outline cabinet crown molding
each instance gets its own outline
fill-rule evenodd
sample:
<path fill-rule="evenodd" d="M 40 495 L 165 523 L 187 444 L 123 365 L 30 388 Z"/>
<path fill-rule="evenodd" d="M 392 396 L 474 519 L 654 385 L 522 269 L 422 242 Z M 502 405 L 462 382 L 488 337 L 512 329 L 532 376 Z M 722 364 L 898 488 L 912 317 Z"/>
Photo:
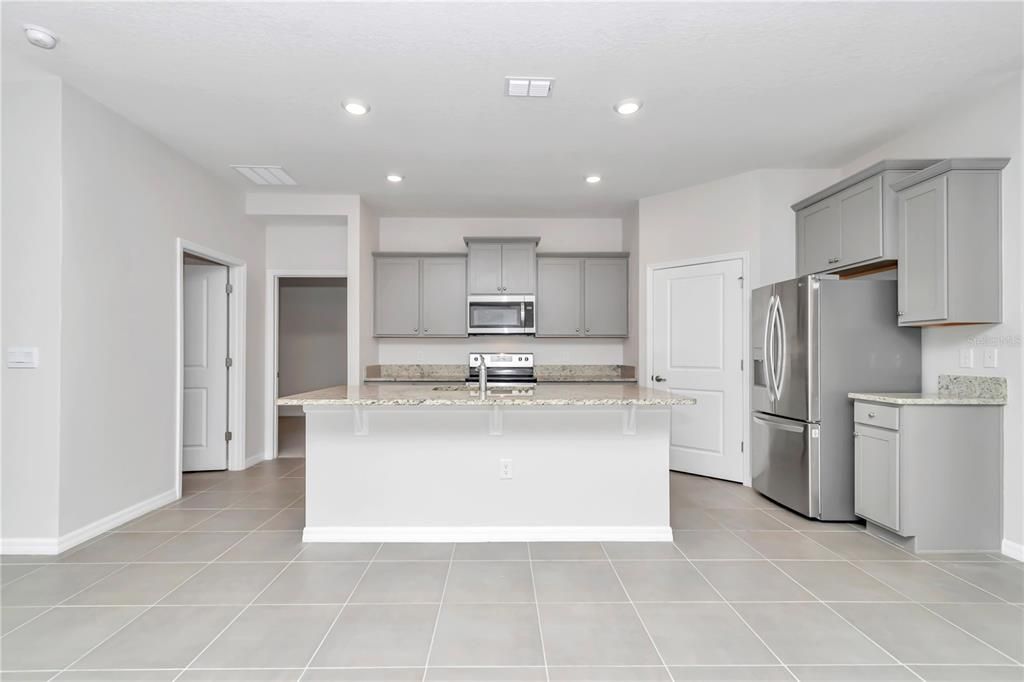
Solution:
<path fill-rule="evenodd" d="M 1009 158 L 1000 157 L 998 158 L 962 158 L 942 160 L 892 184 L 891 188 L 898 192 L 948 172 L 960 170 L 967 171 L 996 171 L 1001 170 L 1010 162 Z"/>
<path fill-rule="evenodd" d="M 512 243 L 529 243 L 538 244 L 541 238 L 538 236 L 512 237 L 486 237 L 464 236 L 464 242 L 468 245 L 471 243 L 495 243 L 499 244 Z"/>
<path fill-rule="evenodd" d="M 823 189 L 791 206 L 792 210 L 798 211 L 844 190 L 875 175 L 887 171 L 917 171 L 928 168 L 941 160 L 937 159 L 896 159 L 894 160 L 884 160 L 867 167 L 858 172 Z"/>

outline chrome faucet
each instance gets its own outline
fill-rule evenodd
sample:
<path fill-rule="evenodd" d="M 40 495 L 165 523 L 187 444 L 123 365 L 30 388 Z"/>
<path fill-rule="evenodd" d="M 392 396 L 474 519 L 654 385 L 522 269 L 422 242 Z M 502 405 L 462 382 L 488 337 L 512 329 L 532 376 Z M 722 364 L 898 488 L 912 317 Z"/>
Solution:
<path fill-rule="evenodd" d="M 487 367 L 484 354 L 480 354 L 479 366 L 478 370 L 479 388 L 481 398 L 486 397 L 485 395 L 487 390 Z"/>

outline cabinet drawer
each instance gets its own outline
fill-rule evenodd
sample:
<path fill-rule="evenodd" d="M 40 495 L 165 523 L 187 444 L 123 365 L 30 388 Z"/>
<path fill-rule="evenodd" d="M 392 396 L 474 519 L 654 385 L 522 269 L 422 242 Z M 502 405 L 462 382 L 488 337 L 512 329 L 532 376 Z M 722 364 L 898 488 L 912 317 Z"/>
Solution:
<path fill-rule="evenodd" d="M 854 418 L 855 422 L 874 426 L 881 428 L 899 430 L 899 408 L 872 403 L 856 401 L 854 407 Z"/>

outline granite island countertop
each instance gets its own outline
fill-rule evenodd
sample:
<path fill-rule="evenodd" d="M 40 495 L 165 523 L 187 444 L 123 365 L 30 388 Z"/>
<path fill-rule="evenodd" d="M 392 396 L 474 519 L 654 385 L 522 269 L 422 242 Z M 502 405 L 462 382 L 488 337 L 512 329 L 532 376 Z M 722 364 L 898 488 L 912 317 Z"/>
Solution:
<path fill-rule="evenodd" d="M 500 405 L 532 406 L 551 405 L 609 406 L 614 405 L 656 406 L 692 405 L 697 403 L 694 398 L 631 384 L 605 382 L 601 383 L 540 383 L 529 394 L 504 392 L 498 387 L 481 398 L 475 386 L 446 383 L 382 383 L 332 387 L 315 391 L 279 398 L 276 404 L 298 406 L 314 405 L 443 406 Z"/>

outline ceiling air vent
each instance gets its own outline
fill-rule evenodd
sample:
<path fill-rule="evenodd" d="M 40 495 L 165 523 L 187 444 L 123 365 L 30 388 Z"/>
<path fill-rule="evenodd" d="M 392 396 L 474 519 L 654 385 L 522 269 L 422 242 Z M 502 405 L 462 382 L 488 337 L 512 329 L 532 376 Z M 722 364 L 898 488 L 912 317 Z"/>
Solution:
<path fill-rule="evenodd" d="M 546 97 L 550 96 L 553 85 L 554 78 L 516 77 L 507 77 L 505 92 L 507 96 L 516 97 Z"/>
<path fill-rule="evenodd" d="M 249 180 L 258 185 L 287 185 L 292 186 L 298 184 L 281 166 L 231 165 L 232 168 Z"/>

